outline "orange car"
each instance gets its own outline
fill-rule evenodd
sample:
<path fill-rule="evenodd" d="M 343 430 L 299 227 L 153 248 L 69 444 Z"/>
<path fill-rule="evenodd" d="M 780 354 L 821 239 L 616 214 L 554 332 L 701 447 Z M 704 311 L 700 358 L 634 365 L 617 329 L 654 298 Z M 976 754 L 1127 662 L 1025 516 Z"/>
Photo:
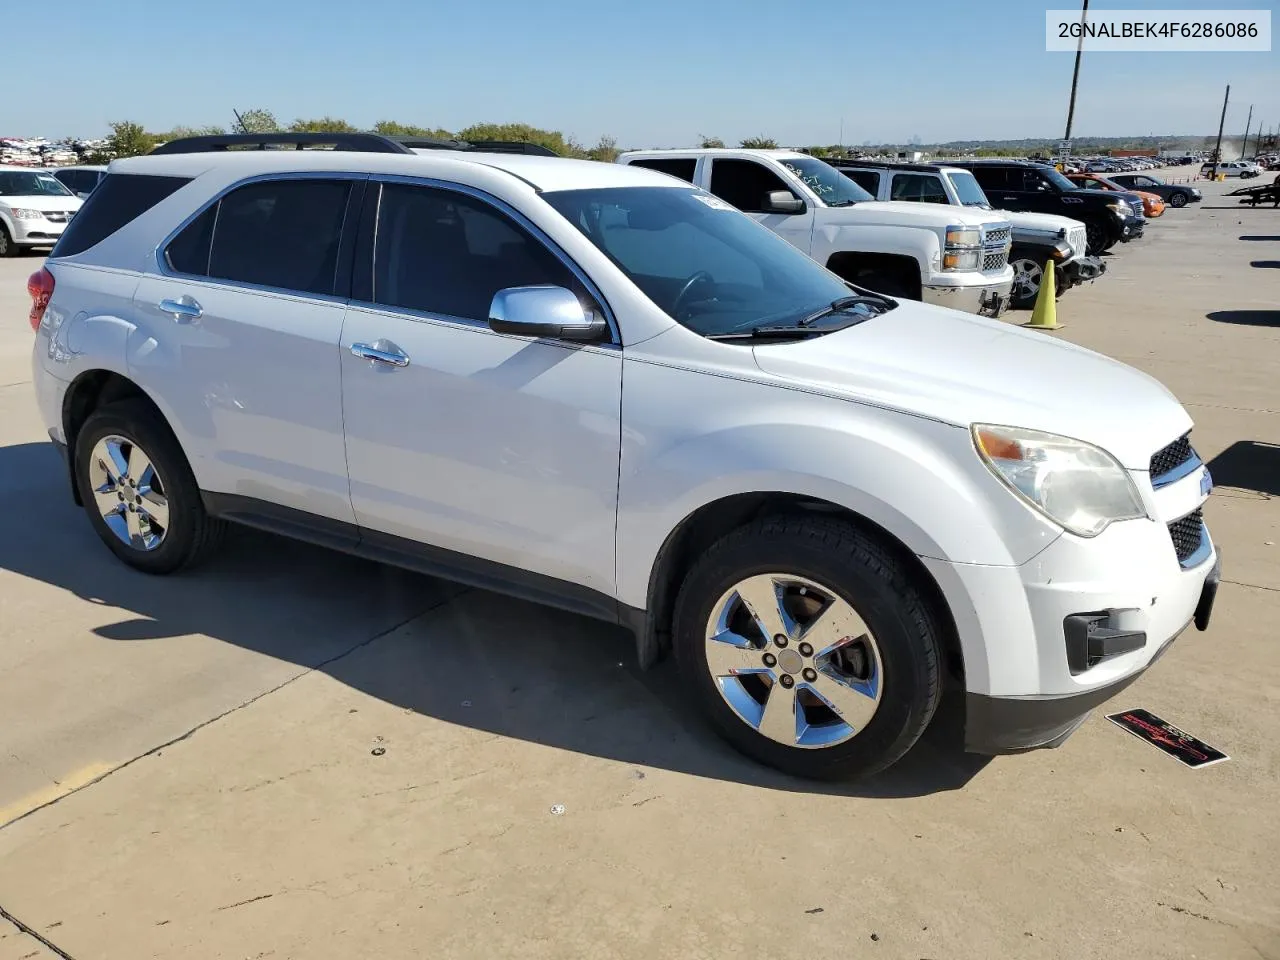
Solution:
<path fill-rule="evenodd" d="M 1165 210 L 1165 202 L 1159 195 L 1152 193 L 1122 186 L 1104 176 L 1088 173 L 1067 174 L 1068 179 L 1079 187 L 1087 189 L 1123 192 L 1134 194 L 1142 198 L 1144 214 L 1148 219 L 1161 216 Z"/>

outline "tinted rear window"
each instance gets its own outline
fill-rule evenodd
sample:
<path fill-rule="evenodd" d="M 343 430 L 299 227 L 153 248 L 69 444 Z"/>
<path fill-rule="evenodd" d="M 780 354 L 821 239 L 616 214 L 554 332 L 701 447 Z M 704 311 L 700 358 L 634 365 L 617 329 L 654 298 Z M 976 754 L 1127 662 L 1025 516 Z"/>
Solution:
<path fill-rule="evenodd" d="M 63 257 L 78 254 L 92 247 L 190 182 L 189 178 L 166 176 L 126 174 L 110 174 L 100 182 L 70 222 L 51 253 L 51 257 Z"/>
<path fill-rule="evenodd" d="M 691 183 L 694 181 L 696 166 L 696 158 L 641 158 L 630 161 L 631 165 L 654 170 L 674 176 Z"/>

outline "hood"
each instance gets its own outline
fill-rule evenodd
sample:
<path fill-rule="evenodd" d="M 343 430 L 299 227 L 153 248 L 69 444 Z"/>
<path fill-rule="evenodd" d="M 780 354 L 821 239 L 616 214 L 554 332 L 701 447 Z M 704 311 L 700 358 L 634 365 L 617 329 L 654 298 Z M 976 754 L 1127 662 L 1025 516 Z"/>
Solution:
<path fill-rule="evenodd" d="M 1115 360 L 1074 345 L 994 320 L 905 300 L 895 310 L 835 333 L 798 342 L 754 346 L 757 367 L 768 374 L 813 386 L 850 399 L 868 402 L 967 428 L 973 421 L 1018 426 L 1067 436 L 1101 446 L 1130 469 L 1148 470 L 1151 455 L 1190 429 L 1190 417 L 1172 394 L 1155 379 Z"/>
<path fill-rule="evenodd" d="M 948 225 L 974 226 L 1003 222 L 1003 214 L 983 210 L 949 205 L 901 201 L 863 201 L 850 207 L 828 208 L 821 222 L 837 224 L 842 223 L 898 226 L 911 225 L 945 230 Z"/>
<path fill-rule="evenodd" d="M 1008 220 L 1015 229 L 1046 231 L 1056 234 L 1061 230 L 1070 230 L 1084 226 L 1081 222 L 1068 217 L 1050 214 L 1000 210 L 994 210 L 993 214 Z"/>
<path fill-rule="evenodd" d="M 77 211 L 83 204 L 83 200 L 73 195 L 55 196 L 42 194 L 38 195 L 0 196 L 0 202 L 11 208 L 18 208 L 35 209 L 43 211 Z"/>

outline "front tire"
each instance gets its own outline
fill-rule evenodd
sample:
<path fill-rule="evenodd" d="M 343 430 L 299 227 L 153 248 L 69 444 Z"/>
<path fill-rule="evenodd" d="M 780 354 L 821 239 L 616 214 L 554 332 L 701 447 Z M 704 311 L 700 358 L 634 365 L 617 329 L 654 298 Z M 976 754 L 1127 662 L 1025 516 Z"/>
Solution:
<path fill-rule="evenodd" d="M 0 221 L 0 258 L 16 257 L 19 252 L 18 246 L 4 223 Z"/>
<path fill-rule="evenodd" d="M 1013 308 L 1024 309 L 1033 306 L 1038 296 L 1044 273 L 1043 265 L 1030 257 L 1022 256 L 1009 261 L 1015 273 L 1010 295 Z"/>
<path fill-rule="evenodd" d="M 1096 257 L 1112 246 L 1115 242 L 1105 224 L 1096 219 L 1089 219 L 1086 223 L 1087 254 Z"/>
<path fill-rule="evenodd" d="M 146 573 L 167 574 L 206 560 L 221 542 L 225 523 L 206 514 L 195 479 L 177 440 L 161 416 L 147 401 L 130 399 L 102 407 L 89 416 L 76 438 L 74 456 L 75 481 L 92 526 L 112 552 L 125 563 Z"/>
<path fill-rule="evenodd" d="M 1187 205 L 1187 198 L 1185 194 L 1181 193 L 1174 193 L 1169 198 L 1169 206 L 1176 208 L 1181 208 Z"/>
<path fill-rule="evenodd" d="M 864 777 L 887 768 L 909 750 L 929 724 L 940 697 L 939 626 L 907 565 L 883 544 L 849 524 L 816 516 L 768 518 L 733 531 L 714 544 L 688 574 L 677 600 L 674 625 L 675 652 L 685 684 L 719 734 L 747 756 L 795 776 L 824 780 Z"/>

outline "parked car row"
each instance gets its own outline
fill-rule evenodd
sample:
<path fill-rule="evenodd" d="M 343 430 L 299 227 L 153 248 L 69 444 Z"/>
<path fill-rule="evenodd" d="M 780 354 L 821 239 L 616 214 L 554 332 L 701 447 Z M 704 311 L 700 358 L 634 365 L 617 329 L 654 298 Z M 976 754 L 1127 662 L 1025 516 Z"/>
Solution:
<path fill-rule="evenodd" d="M 1069 343 L 913 298 L 995 312 L 1010 280 L 1011 221 L 980 199 L 959 166 L 936 169 L 960 203 L 925 198 L 939 181 L 904 181 L 897 200 L 879 201 L 836 167 L 790 151 L 670 151 L 625 155 L 615 164 L 532 156 L 415 150 L 382 136 L 327 134 L 338 150 L 226 150 L 261 138 L 171 142 L 154 155 L 114 162 L 29 284 L 34 394 L 50 439 L 65 456 L 70 495 L 102 542 L 122 563 L 155 576 L 191 567 L 212 554 L 232 521 L 627 625 L 644 666 L 673 651 L 689 698 L 738 750 L 791 774 L 822 778 L 865 776 L 895 763 L 927 729 L 946 685 L 963 701 L 965 749 L 997 754 L 1062 744 L 1095 707 L 1137 679 L 1190 623 L 1207 628 L 1221 572 L 1201 511 L 1212 484 L 1191 443 L 1188 412 L 1153 378 Z M 1080 210 L 1106 212 L 1108 237 L 1138 211 L 1036 165 L 972 165 L 969 173 L 994 204 L 1078 200 Z M 899 286 L 892 298 L 851 282 Z M 1063 225 L 1074 253 L 1080 232 Z"/>
<path fill-rule="evenodd" d="M 0 166 L 0 257 L 16 257 L 23 249 L 53 246 L 83 202 L 50 171 L 16 166 Z"/>

